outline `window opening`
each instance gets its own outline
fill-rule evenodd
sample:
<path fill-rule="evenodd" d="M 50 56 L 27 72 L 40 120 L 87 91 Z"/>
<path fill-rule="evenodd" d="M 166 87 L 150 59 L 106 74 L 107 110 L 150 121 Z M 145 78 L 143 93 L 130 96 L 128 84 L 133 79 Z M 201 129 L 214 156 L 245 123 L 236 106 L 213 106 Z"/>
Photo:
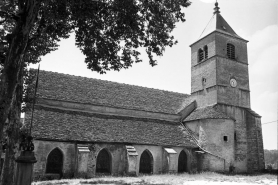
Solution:
<path fill-rule="evenodd" d="M 208 47 L 206 46 L 204 46 L 204 58 L 207 59 L 208 57 Z"/>
<path fill-rule="evenodd" d="M 47 158 L 46 173 L 49 173 L 58 174 L 62 175 L 63 161 L 63 155 L 61 151 L 57 148 L 56 148 L 52 150 L 49 154 Z"/>
<path fill-rule="evenodd" d="M 140 160 L 139 173 L 150 174 L 152 173 L 153 169 L 153 158 L 151 154 L 146 149 L 141 155 Z"/>
<path fill-rule="evenodd" d="M 235 46 L 229 43 L 227 45 L 227 54 L 228 58 L 233 59 L 234 61 L 235 57 Z"/>
<path fill-rule="evenodd" d="M 228 136 L 223 136 L 223 139 L 226 143 L 228 140 Z"/>
<path fill-rule="evenodd" d="M 204 58 L 204 54 L 202 49 L 199 49 L 198 52 L 199 62 L 201 62 Z"/>
<path fill-rule="evenodd" d="M 203 77 L 202 80 L 203 85 L 207 84 L 206 83 L 206 78 Z"/>
<path fill-rule="evenodd" d="M 178 173 L 188 172 L 187 171 L 187 156 L 184 150 L 183 149 L 180 153 L 178 160 Z"/>
<path fill-rule="evenodd" d="M 111 161 L 110 156 L 107 150 L 106 149 L 102 149 L 99 153 L 97 157 L 96 169 L 96 173 L 106 173 L 110 174 L 111 173 L 110 168 Z"/>

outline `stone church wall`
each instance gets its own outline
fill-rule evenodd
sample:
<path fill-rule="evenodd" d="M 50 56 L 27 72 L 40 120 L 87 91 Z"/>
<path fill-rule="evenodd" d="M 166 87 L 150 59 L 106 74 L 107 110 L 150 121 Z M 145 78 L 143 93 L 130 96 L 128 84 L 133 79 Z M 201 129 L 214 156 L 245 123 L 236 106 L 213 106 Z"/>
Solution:
<path fill-rule="evenodd" d="M 110 155 L 111 159 L 111 175 L 116 175 L 114 176 L 121 175 L 125 175 L 126 173 L 127 161 L 125 145 L 121 144 L 112 144 L 101 143 L 97 144 L 89 144 L 90 154 L 89 152 L 88 159 L 88 166 L 87 173 L 88 177 L 94 177 L 96 174 L 96 165 L 98 153 L 103 149 L 106 149 Z"/>
<path fill-rule="evenodd" d="M 199 120 L 188 122 L 186 122 L 186 126 L 189 128 L 199 136 L 199 140 L 201 147 L 213 155 L 206 154 L 202 157 L 201 164 L 201 171 L 205 170 L 218 171 L 229 171 L 229 165 L 234 163 L 234 121 L 229 119 L 205 119 L 203 120 Z M 225 142 L 224 136 L 226 140 Z M 225 163 L 224 161 L 225 158 Z M 225 170 L 224 168 L 225 165 Z"/>
<path fill-rule="evenodd" d="M 247 172 L 247 142 L 246 123 L 246 118 L 245 109 L 243 108 L 232 106 L 220 104 L 216 106 L 228 115 L 235 119 L 235 129 L 234 133 L 235 143 L 235 162 L 234 164 L 236 172 Z"/>
<path fill-rule="evenodd" d="M 247 149 L 248 156 L 247 167 L 249 172 L 259 171 L 265 168 L 264 157 L 263 143 L 262 136 L 261 119 L 258 117 L 256 117 L 247 111 L 246 114 L 247 134 L 247 139 L 248 151 Z"/>
<path fill-rule="evenodd" d="M 45 175 L 46 169 L 47 158 L 49 153 L 54 149 L 57 148 L 62 151 L 63 157 L 63 167 L 62 172 L 64 176 L 69 178 L 74 176 L 75 162 L 75 145 L 71 143 L 67 142 L 44 141 L 35 140 L 34 143 L 35 148 L 34 151 L 37 161 L 34 165 L 34 178 L 39 178 Z"/>
<path fill-rule="evenodd" d="M 226 50 L 227 44 L 228 43 L 230 43 L 234 45 L 235 47 L 235 60 L 244 63 L 248 64 L 247 48 L 247 44 L 246 42 L 230 36 L 228 36 L 224 34 L 217 34 L 215 35 L 216 49 L 216 55 L 228 58 Z"/>
<path fill-rule="evenodd" d="M 172 147 L 176 153 L 174 154 L 168 153 L 163 146 L 141 145 L 132 145 L 136 150 L 138 156 L 132 156 L 128 158 L 127 150 L 125 144 L 98 143 L 90 144 L 78 144 L 67 142 L 46 141 L 36 140 L 34 141 L 35 147 L 35 154 L 38 162 L 34 164 L 34 178 L 37 179 L 47 175 L 46 172 L 47 158 L 50 152 L 56 148 L 60 150 L 63 156 L 63 164 L 62 173 L 64 178 L 81 177 L 88 177 L 90 178 L 96 176 L 96 168 L 97 158 L 100 151 L 105 150 L 109 153 L 110 159 L 110 169 L 111 175 L 117 176 L 120 175 L 139 175 L 140 158 L 142 153 L 146 150 L 151 154 L 153 161 L 153 167 L 152 172 L 153 174 L 168 173 L 178 173 L 178 165 L 179 155 L 182 150 L 185 151 L 187 158 L 187 173 L 196 172 L 197 170 L 198 163 L 196 154 L 191 149 L 187 149 L 183 147 Z M 128 168 L 129 164 L 132 163 L 131 159 L 137 164 L 130 164 L 136 167 L 136 174 L 131 174 Z M 79 150 L 81 145 L 85 151 Z"/>

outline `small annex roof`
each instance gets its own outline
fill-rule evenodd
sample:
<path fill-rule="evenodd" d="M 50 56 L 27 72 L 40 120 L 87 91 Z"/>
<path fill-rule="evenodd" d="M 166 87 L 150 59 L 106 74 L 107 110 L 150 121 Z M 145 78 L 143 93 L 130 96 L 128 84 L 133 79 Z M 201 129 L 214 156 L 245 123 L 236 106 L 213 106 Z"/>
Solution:
<path fill-rule="evenodd" d="M 219 9 L 217 1 L 215 4 L 214 13 L 212 17 L 207 25 L 201 34 L 198 40 L 199 40 L 210 34 L 215 31 L 238 38 L 242 40 L 246 40 L 237 35 L 235 31 L 232 28 L 225 20 L 221 15 Z"/>
<path fill-rule="evenodd" d="M 206 106 L 208 107 L 203 107 L 195 109 L 190 115 L 183 120 L 184 122 L 197 120 L 204 119 L 233 119 L 227 115 L 219 110 L 214 106 Z"/>
<path fill-rule="evenodd" d="M 172 146 L 197 147 L 196 143 L 180 123 L 146 119 L 142 119 L 125 117 L 101 115 L 88 113 L 48 108 L 40 106 L 36 106 L 34 113 L 33 122 L 32 134 L 35 139 L 42 140 L 70 141 L 91 142 L 118 143 L 155 145 L 166 146 Z M 30 121 L 31 114 L 26 114 L 26 122 L 29 123 Z"/>
<path fill-rule="evenodd" d="M 261 116 L 250 108 L 245 108 L 246 110 L 247 111 L 251 114 L 256 117 L 261 118 Z"/>
<path fill-rule="evenodd" d="M 81 103 L 128 109 L 139 110 L 162 113 L 172 114 L 176 114 L 192 102 L 190 95 L 162 90 L 137 86 L 102 80 L 71 75 L 41 70 L 39 73 L 39 80 L 37 94 L 38 97 L 48 99 Z"/>

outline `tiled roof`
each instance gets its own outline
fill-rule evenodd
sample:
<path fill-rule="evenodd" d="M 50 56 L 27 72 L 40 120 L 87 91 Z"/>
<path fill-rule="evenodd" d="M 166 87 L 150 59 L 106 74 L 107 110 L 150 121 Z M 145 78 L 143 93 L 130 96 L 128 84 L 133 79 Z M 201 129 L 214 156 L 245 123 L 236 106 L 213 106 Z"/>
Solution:
<path fill-rule="evenodd" d="M 38 96 L 41 98 L 45 98 L 57 100 L 67 101 L 114 107 L 131 109 L 174 114 L 179 112 L 191 102 L 189 95 L 161 90 L 137 86 L 118 83 L 114 82 L 82 77 L 46 71 L 40 71 L 39 76 Z"/>
<path fill-rule="evenodd" d="M 261 118 L 261 116 L 257 113 L 251 109 L 250 108 L 246 108 L 247 111 L 251 114 L 256 117 Z"/>
<path fill-rule="evenodd" d="M 222 14 L 218 13 L 213 15 L 206 27 L 200 36 L 200 38 L 202 38 L 215 31 L 217 31 L 226 34 L 230 35 L 237 38 L 242 39 L 240 36 L 238 36 L 228 23 L 225 20 L 221 15 Z"/>
<path fill-rule="evenodd" d="M 219 110 L 214 106 L 206 106 L 208 107 L 204 107 L 196 109 L 187 117 L 182 121 L 190 121 L 204 119 L 232 119 L 224 113 Z"/>
<path fill-rule="evenodd" d="M 54 109 L 36 106 L 34 114 L 32 134 L 35 139 L 57 140 L 62 141 L 71 141 L 94 142 L 109 142 L 139 144 L 146 144 L 166 146 L 185 146 L 198 147 L 183 127 L 178 123 L 146 119 L 138 119 L 126 117 L 108 116 L 86 113 Z M 30 114 L 26 114 L 26 122 L 30 123 Z"/>

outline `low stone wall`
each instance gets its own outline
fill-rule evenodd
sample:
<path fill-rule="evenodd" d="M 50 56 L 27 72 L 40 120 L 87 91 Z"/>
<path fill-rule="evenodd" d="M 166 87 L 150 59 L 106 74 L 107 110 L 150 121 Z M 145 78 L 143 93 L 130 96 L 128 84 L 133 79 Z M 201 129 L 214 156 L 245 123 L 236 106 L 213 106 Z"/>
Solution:
<path fill-rule="evenodd" d="M 129 154 L 127 151 L 127 145 L 123 144 L 102 143 L 84 144 L 65 142 L 46 141 L 36 140 L 34 141 L 35 149 L 35 154 L 37 161 L 34 165 L 34 179 L 42 179 L 49 176 L 46 172 L 47 160 L 50 152 L 57 148 L 61 151 L 63 157 L 62 178 L 71 178 L 75 177 L 90 178 L 96 176 L 96 168 L 98 155 L 102 150 L 106 150 L 109 155 L 110 160 L 110 164 L 109 174 L 114 176 L 123 175 L 131 176 L 139 174 L 140 162 L 141 154 L 147 150 L 152 158 L 152 174 L 169 173 L 178 173 L 178 164 L 180 152 L 184 150 L 186 154 L 186 172 L 197 172 L 198 162 L 197 156 L 193 149 L 182 147 L 170 147 L 175 152 L 171 153 L 166 151 L 165 147 L 148 145 L 132 145 L 134 152 Z"/>

